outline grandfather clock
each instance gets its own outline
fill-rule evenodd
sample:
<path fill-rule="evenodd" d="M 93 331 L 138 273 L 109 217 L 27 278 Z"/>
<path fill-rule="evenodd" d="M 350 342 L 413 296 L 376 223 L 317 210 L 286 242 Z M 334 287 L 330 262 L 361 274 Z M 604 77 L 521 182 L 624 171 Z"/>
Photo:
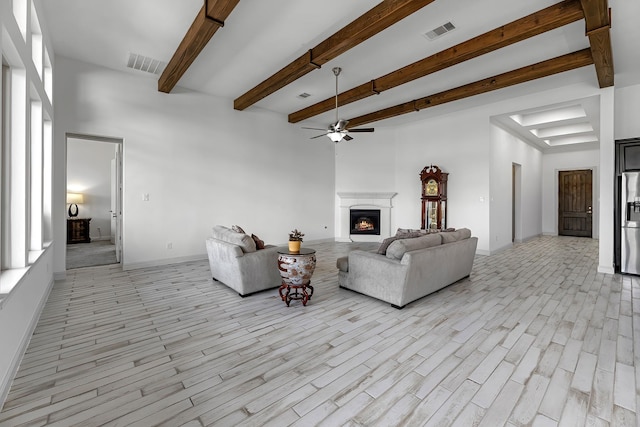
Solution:
<path fill-rule="evenodd" d="M 421 201 L 422 207 L 422 217 L 421 228 L 426 229 L 437 230 L 446 228 L 447 206 L 447 185 L 448 173 L 444 173 L 437 166 L 431 165 L 426 167 L 421 171 L 420 175 L 422 191 Z"/>

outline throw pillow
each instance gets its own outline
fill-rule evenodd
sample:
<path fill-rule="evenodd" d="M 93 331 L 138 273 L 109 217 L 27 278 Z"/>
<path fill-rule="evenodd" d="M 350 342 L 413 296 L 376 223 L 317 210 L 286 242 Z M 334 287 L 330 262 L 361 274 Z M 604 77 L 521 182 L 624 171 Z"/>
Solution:
<path fill-rule="evenodd" d="M 442 239 L 443 243 L 450 243 L 470 238 L 471 234 L 471 230 L 464 228 L 456 230 L 458 231 L 442 233 Z"/>
<path fill-rule="evenodd" d="M 254 241 L 256 245 L 256 250 L 264 249 L 265 248 L 264 241 L 254 234 L 251 235 L 251 236 Z"/>
<path fill-rule="evenodd" d="M 415 233 L 424 234 L 428 233 L 428 230 L 420 229 L 410 229 L 398 228 L 396 234 L 396 236 L 400 236 L 402 235 Z"/>
<path fill-rule="evenodd" d="M 246 234 L 244 230 L 239 226 L 237 225 L 233 225 L 231 229 L 237 233 Z"/>

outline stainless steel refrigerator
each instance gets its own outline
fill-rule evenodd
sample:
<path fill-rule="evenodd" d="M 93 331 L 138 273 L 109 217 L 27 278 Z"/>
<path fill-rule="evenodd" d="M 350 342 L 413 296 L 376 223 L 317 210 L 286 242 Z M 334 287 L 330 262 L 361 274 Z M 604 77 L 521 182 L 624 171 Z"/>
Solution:
<path fill-rule="evenodd" d="M 640 275 L 640 172 L 624 172 L 622 176 L 621 201 L 621 212 L 622 216 L 621 221 L 621 272 Z"/>

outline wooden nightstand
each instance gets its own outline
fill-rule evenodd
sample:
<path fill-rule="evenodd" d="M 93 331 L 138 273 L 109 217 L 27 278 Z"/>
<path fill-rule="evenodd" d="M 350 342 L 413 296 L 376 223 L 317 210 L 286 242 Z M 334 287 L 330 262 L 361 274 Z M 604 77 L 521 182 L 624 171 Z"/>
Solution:
<path fill-rule="evenodd" d="M 68 218 L 67 221 L 67 244 L 78 243 L 87 243 L 91 242 L 90 235 L 90 224 L 91 218 Z"/>

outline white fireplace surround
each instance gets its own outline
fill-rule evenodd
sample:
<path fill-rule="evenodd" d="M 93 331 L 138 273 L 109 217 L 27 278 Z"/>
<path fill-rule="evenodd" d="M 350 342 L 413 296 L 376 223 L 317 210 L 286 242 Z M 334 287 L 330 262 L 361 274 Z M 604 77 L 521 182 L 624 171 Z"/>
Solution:
<path fill-rule="evenodd" d="M 344 242 L 377 242 L 391 236 L 391 218 L 392 198 L 398 193 L 368 192 L 338 192 L 339 202 L 339 222 L 338 235 L 335 241 Z M 380 209 L 380 235 L 351 235 L 350 212 L 351 209 Z"/>

